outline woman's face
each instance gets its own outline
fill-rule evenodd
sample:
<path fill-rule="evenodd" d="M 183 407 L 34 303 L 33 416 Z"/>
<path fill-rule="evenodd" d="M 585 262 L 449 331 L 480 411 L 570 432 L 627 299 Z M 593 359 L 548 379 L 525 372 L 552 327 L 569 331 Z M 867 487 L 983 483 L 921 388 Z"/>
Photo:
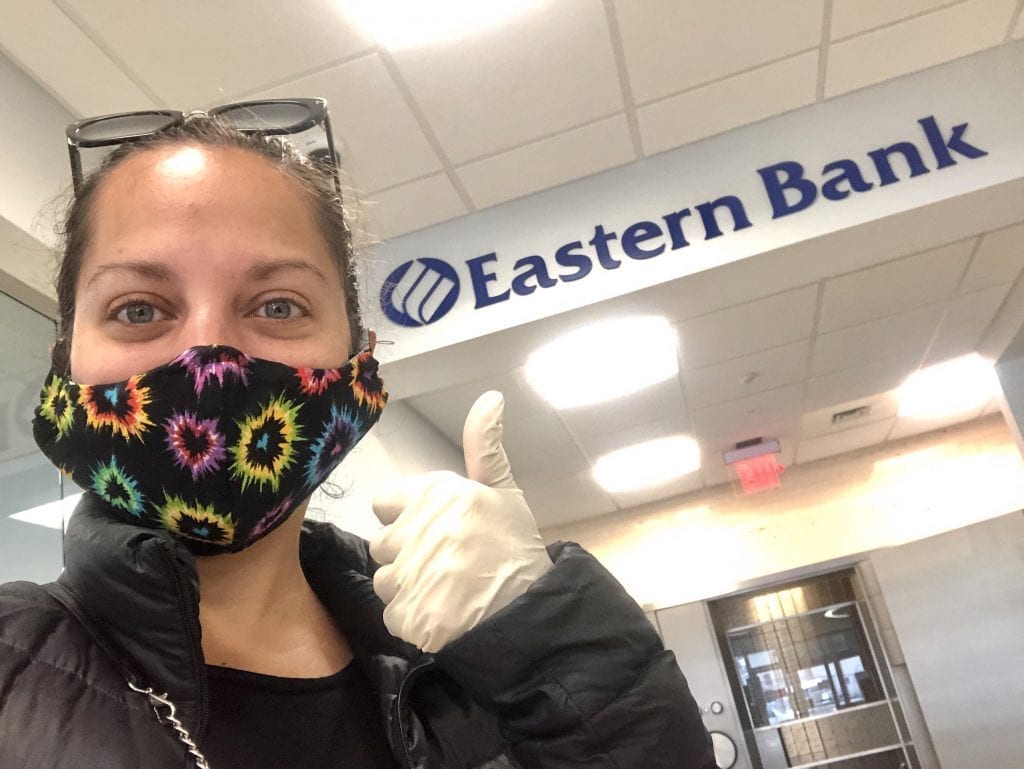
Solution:
<path fill-rule="evenodd" d="M 337 268 L 316 225 L 305 191 L 266 159 L 240 149 L 187 146 L 141 152 L 130 157 L 114 170 L 97 192 L 91 214 L 90 235 L 78 281 L 71 350 L 71 375 L 82 383 L 113 383 L 168 362 L 190 346 L 218 344 L 231 345 L 254 357 L 279 361 L 290 365 L 323 368 L 339 366 L 352 354 L 345 302 Z"/>

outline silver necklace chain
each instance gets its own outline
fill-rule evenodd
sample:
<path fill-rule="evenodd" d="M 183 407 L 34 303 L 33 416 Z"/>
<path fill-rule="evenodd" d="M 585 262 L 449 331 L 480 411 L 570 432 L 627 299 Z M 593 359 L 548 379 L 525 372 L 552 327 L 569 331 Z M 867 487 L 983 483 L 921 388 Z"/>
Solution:
<path fill-rule="evenodd" d="M 208 762 L 202 754 L 181 721 L 176 717 L 176 706 L 168 697 L 167 693 L 157 695 L 151 687 L 141 688 L 129 681 L 128 685 L 133 691 L 146 695 L 159 723 L 170 726 L 176 732 L 178 740 L 185 746 L 196 761 L 196 769 L 210 769 Z M 161 711 L 166 708 L 166 712 Z"/>

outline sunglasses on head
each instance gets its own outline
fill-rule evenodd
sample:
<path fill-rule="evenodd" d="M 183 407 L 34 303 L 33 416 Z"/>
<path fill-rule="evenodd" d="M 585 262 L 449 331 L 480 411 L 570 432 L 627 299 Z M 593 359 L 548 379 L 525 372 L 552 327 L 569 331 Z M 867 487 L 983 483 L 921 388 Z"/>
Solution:
<path fill-rule="evenodd" d="M 326 147 L 314 141 L 314 148 L 307 152 L 302 145 L 296 148 L 313 161 L 322 165 L 331 173 L 337 194 L 342 196 L 337 160 L 326 100 L 319 98 L 295 98 L 246 101 L 217 106 L 199 113 L 187 113 L 169 110 L 147 110 L 86 118 L 69 125 L 66 131 L 75 193 L 78 194 L 84 178 L 81 150 L 110 147 L 143 139 L 182 124 L 193 114 L 203 114 L 217 118 L 241 133 L 269 136 L 297 136 L 319 126 L 325 135 Z"/>

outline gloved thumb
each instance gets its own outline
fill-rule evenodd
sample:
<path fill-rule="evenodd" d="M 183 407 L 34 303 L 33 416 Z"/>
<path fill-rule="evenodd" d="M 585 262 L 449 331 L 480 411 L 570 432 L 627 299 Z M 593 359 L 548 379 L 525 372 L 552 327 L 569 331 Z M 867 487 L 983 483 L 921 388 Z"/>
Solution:
<path fill-rule="evenodd" d="M 468 478 L 493 488 L 517 488 L 506 454 L 502 445 L 504 398 L 501 392 L 490 390 L 479 396 L 467 415 L 463 433 L 463 446 Z"/>

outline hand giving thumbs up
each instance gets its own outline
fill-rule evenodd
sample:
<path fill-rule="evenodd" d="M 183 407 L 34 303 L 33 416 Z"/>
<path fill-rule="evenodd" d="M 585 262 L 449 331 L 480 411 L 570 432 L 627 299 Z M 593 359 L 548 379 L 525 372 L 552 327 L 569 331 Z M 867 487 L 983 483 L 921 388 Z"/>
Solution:
<path fill-rule="evenodd" d="M 524 594 L 552 565 L 531 513 L 515 481 L 501 442 L 504 401 L 502 394 L 490 390 L 479 397 L 468 414 L 462 436 L 468 479 L 451 472 L 434 472 L 406 478 L 375 499 L 372 508 L 385 527 L 369 540 L 371 556 L 381 565 L 374 577 L 374 590 L 387 605 L 383 618 L 390 632 L 428 652 L 435 652 Z"/>

